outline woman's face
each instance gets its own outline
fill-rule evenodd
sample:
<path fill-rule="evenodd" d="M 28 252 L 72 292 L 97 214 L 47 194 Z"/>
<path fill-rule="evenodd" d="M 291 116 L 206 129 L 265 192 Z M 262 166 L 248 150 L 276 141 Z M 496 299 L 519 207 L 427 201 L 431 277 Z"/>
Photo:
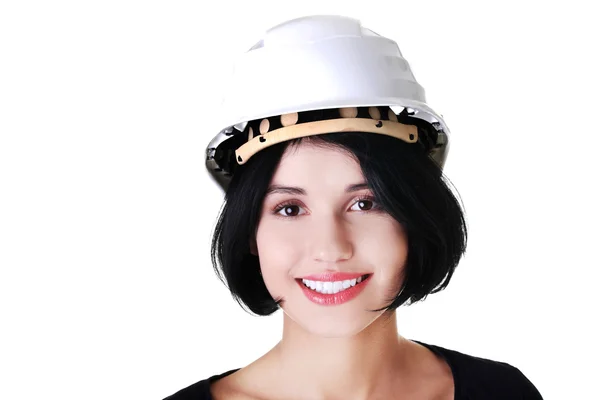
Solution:
<path fill-rule="evenodd" d="M 282 307 L 286 315 L 307 331 L 323 336 L 334 337 L 356 335 L 384 313 L 367 311 L 383 307 L 399 290 L 408 249 L 406 236 L 401 225 L 387 213 L 379 209 L 379 204 L 371 200 L 373 193 L 368 189 L 358 162 L 340 148 L 316 146 L 303 141 L 297 148 L 288 147 L 271 182 L 270 188 L 264 200 L 256 235 L 256 247 L 252 251 L 258 254 L 263 278 L 272 298 L 284 297 Z M 318 283 L 316 278 L 307 283 L 316 289 L 304 288 L 302 278 L 311 275 L 338 272 L 370 274 L 361 284 L 336 276 L 328 278 L 342 283 Z M 333 292 L 337 287 L 338 293 L 322 294 L 317 292 L 329 289 L 330 285 Z M 348 299 L 347 293 L 353 293 L 354 297 Z M 328 280 L 321 276 L 321 282 Z"/>

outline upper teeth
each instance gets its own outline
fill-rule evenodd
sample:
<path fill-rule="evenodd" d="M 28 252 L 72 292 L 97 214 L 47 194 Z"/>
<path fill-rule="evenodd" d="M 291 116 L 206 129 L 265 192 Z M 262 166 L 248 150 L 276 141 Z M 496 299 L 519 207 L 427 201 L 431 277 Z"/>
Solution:
<path fill-rule="evenodd" d="M 329 281 L 325 282 L 321 281 L 314 281 L 306 279 L 301 279 L 304 285 L 320 293 L 327 294 L 333 294 L 347 289 L 350 287 L 354 286 L 362 281 L 362 277 L 358 277 L 360 278 L 350 280 L 338 281 Z"/>

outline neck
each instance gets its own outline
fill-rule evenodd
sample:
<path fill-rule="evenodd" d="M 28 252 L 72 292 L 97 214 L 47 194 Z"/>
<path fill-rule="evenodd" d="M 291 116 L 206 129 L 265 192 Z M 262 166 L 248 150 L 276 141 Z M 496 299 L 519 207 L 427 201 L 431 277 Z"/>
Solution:
<path fill-rule="evenodd" d="M 295 387 L 307 394 L 307 398 L 371 398 L 375 392 L 388 392 L 392 390 L 391 384 L 398 382 L 402 367 L 406 364 L 408 341 L 397 334 L 396 311 L 382 315 L 357 335 L 341 338 L 330 338 L 314 335 L 298 326 L 291 318 L 284 314 L 284 326 L 282 339 L 272 351 L 273 359 L 281 375 L 280 379 L 288 388 Z"/>

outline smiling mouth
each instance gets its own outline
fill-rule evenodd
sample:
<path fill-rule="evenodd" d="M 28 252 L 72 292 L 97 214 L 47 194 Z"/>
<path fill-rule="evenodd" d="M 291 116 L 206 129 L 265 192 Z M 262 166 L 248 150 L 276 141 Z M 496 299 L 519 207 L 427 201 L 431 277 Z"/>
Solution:
<path fill-rule="evenodd" d="M 296 281 L 300 284 L 313 291 L 322 294 L 336 294 L 350 289 L 368 280 L 372 274 L 366 274 L 357 278 L 344 280 L 328 281 L 320 281 L 297 278 Z"/>

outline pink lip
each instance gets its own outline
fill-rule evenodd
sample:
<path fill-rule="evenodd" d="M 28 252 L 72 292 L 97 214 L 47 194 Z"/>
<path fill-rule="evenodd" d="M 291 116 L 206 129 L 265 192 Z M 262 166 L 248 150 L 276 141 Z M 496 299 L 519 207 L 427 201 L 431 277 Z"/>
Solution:
<path fill-rule="evenodd" d="M 326 306 L 342 304 L 351 300 L 360 294 L 370 280 L 371 274 L 359 283 L 347 289 L 337 293 L 331 294 L 326 294 L 320 293 L 305 286 L 301 279 L 296 279 L 306 297 L 311 301 L 317 304 Z M 351 274 L 347 274 L 344 276 L 353 275 L 352 278 L 337 279 L 339 280 L 354 279 L 354 276 L 361 276 L 363 275 Z M 318 281 L 323 279 L 314 279 Z M 311 275 L 314 276 L 321 276 L 319 275 Z"/>
<path fill-rule="evenodd" d="M 317 281 L 339 281 L 355 279 L 368 274 L 364 272 L 360 273 L 335 272 L 334 272 L 328 272 L 326 273 L 316 274 L 305 276 L 299 279 L 305 279 Z"/>

